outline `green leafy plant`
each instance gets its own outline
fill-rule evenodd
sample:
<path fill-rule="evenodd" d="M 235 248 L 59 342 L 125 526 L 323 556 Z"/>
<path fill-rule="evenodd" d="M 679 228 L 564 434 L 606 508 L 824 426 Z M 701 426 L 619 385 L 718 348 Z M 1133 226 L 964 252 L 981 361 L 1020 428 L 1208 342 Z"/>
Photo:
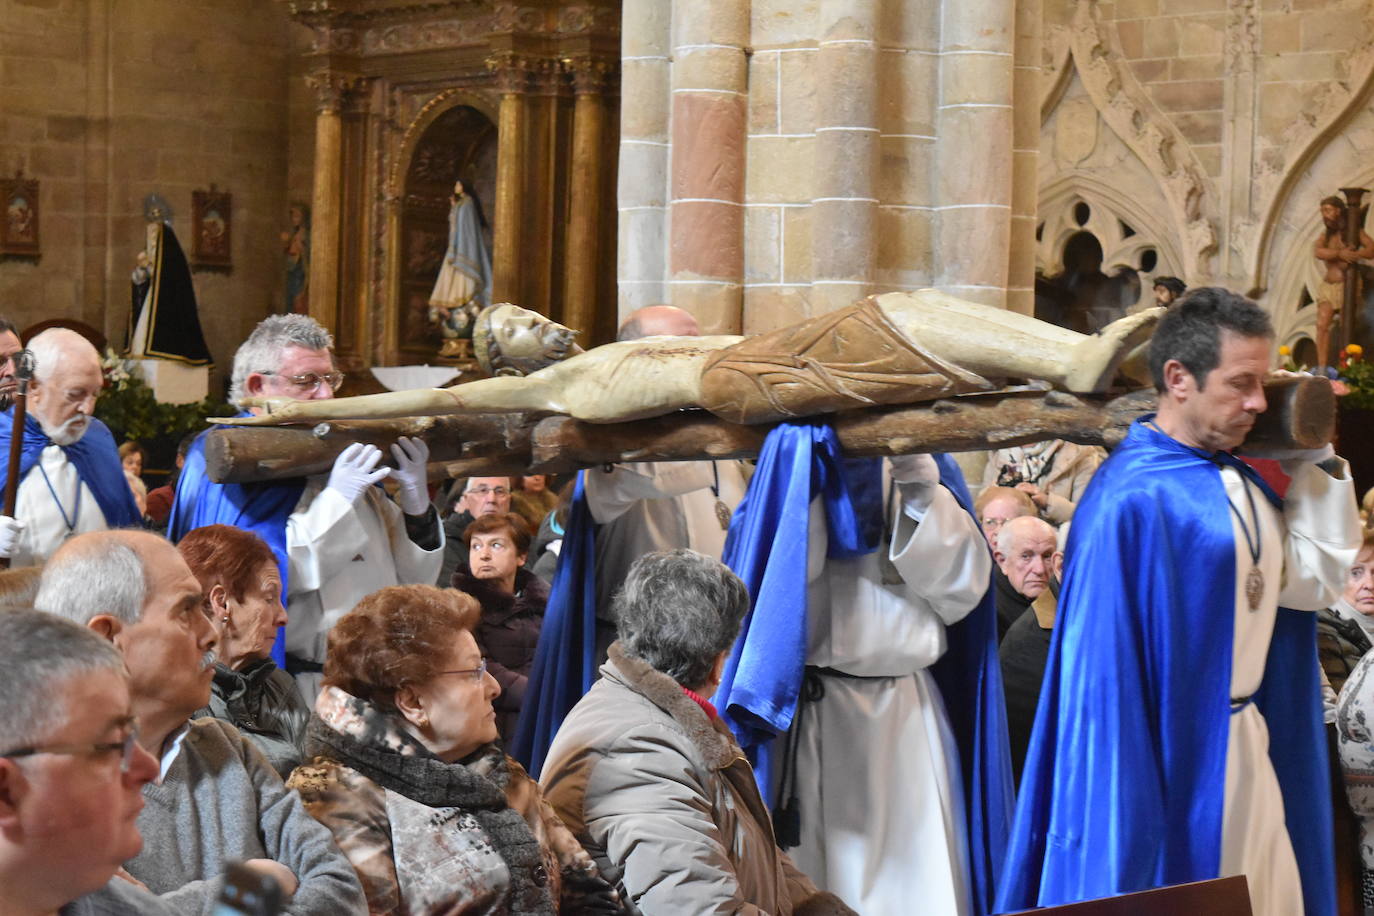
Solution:
<path fill-rule="evenodd" d="M 224 416 L 233 411 L 223 401 L 213 398 L 189 404 L 163 404 L 156 399 L 153 390 L 136 370 L 135 364 L 107 349 L 102 365 L 106 386 L 97 402 L 94 414 L 111 428 L 117 440 L 129 439 L 146 442 L 165 437 L 178 440 L 187 433 L 205 428 L 205 419 L 210 416 Z"/>
<path fill-rule="evenodd" d="M 1351 344 L 1342 351 L 1338 360 L 1339 382 L 1344 383 L 1345 391 L 1341 400 L 1342 405 L 1353 408 L 1368 409 L 1374 408 L 1374 364 L 1363 360 L 1363 350 L 1358 344 Z"/>

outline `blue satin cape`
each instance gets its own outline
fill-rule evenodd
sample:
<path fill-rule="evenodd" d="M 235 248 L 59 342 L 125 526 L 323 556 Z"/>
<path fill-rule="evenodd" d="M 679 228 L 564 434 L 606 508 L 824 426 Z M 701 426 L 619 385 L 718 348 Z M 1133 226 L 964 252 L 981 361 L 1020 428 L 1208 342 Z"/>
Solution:
<path fill-rule="evenodd" d="M 565 716 L 590 687 L 596 676 L 596 627 L 595 546 L 597 527 L 588 508 L 584 490 L 585 472 L 578 472 L 562 545 L 516 731 L 507 750 L 537 779 L 549 748 Z"/>
<path fill-rule="evenodd" d="M 195 528 L 218 523 L 234 526 L 255 533 L 270 546 L 276 558 L 282 582 L 282 599 L 285 606 L 288 592 L 288 558 L 286 542 L 286 525 L 304 490 L 304 478 L 258 483 L 217 483 L 208 478 L 204 451 L 205 437 L 202 433 L 189 449 L 177 484 L 175 498 L 168 524 L 168 536 L 175 543 Z M 285 666 L 284 628 L 279 628 L 271 656 L 280 668 Z"/>
<path fill-rule="evenodd" d="M 85 434 L 77 442 L 61 448 L 83 482 L 90 488 L 109 528 L 139 527 L 142 520 L 123 468 L 113 436 L 104 423 L 92 416 Z M 43 450 L 54 443 L 44 432 L 32 413 L 26 413 L 22 437 L 19 473 L 21 481 L 38 464 Z M 6 419 L 0 423 L 0 491 L 6 486 L 8 475 L 8 458 L 14 419 L 14 410 L 12 406 L 3 413 Z"/>
<path fill-rule="evenodd" d="M 1220 463 L 1239 467 L 1276 506 L 1280 501 L 1249 468 L 1225 453 L 1212 455 L 1183 445 L 1143 422 L 1133 424 L 1124 443 L 1096 473 L 1075 513 L 1053 637 L 997 905 L 1000 911 L 1046 906 L 1219 877 L 1234 627 L 1235 547 Z M 1331 814 L 1315 642 L 1315 615 L 1280 608 L 1256 705 L 1264 716 L 1302 881 L 1307 916 L 1335 913 Z"/>
<path fill-rule="evenodd" d="M 764 784 L 773 770 L 769 759 L 774 739 L 791 727 L 805 667 L 807 628 L 807 568 L 810 504 L 815 494 L 824 498 L 831 556 L 858 556 L 883 546 L 869 522 L 882 514 L 869 495 L 880 478 L 880 462 L 847 462 L 841 459 L 837 438 L 829 425 L 781 424 L 768 435 L 747 494 L 733 516 L 724 559 L 749 588 L 752 609 L 728 661 L 714 702 L 756 765 L 758 780 Z M 1008 834 L 1012 800 L 1012 783 L 990 577 L 984 600 L 962 621 L 947 629 L 948 651 L 930 670 L 941 692 L 957 743 L 964 790 L 974 912 L 989 913 Z M 970 512 L 971 500 L 957 465 L 947 456 L 936 456 L 943 483 Z M 774 800 L 770 786 L 760 785 L 765 799 Z"/>

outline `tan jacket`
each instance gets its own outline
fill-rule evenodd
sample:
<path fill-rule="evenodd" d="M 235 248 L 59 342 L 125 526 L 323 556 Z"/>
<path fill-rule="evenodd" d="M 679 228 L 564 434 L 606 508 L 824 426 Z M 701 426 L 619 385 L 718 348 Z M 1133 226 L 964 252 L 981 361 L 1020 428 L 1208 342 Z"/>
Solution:
<path fill-rule="evenodd" d="M 759 794 L 751 767 L 725 726 L 684 694 L 678 683 L 639 660 L 627 657 L 616 642 L 598 681 L 567 716 L 549 752 L 542 776 L 545 797 L 591 855 L 607 880 L 619 883 L 622 896 L 646 914 L 852 914 L 834 895 L 821 894 L 776 846 L 768 812 Z"/>

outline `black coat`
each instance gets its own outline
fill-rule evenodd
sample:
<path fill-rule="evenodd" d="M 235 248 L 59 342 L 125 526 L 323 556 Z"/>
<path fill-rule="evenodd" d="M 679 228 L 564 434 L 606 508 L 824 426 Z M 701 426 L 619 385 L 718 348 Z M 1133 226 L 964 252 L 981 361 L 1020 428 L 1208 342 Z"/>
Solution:
<path fill-rule="evenodd" d="M 261 750 L 284 780 L 302 761 L 305 732 L 310 713 L 292 677 L 269 658 L 255 663 L 240 671 L 234 671 L 223 665 L 216 665 L 209 706 L 196 712 L 192 718 L 213 717 L 230 723 Z"/>
<path fill-rule="evenodd" d="M 474 634 L 487 660 L 488 670 L 501 686 L 502 694 L 494 701 L 501 736 L 506 742 L 512 738 L 523 701 L 528 677 L 534 658 L 549 593 L 549 585 L 523 568 L 516 571 L 514 595 L 505 594 L 489 580 L 478 579 L 466 573 L 454 573 L 452 586 L 474 597 L 482 605 L 482 618 Z"/>

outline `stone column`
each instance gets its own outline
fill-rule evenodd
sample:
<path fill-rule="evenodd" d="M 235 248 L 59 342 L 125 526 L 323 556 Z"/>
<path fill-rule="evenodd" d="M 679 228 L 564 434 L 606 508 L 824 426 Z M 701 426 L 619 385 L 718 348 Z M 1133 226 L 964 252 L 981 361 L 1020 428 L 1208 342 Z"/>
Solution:
<path fill-rule="evenodd" d="M 937 210 L 937 285 L 953 295 L 1000 307 L 1006 303 L 1012 198 L 1014 4 L 1005 0 L 943 0 L 940 43 L 940 99 L 938 109 L 934 199 Z"/>
<path fill-rule="evenodd" d="M 598 283 L 599 243 L 601 232 L 601 214 L 605 107 L 603 94 L 614 65 L 607 61 L 584 58 L 568 62 L 575 94 L 570 182 L 569 215 L 565 249 L 567 253 L 564 292 L 564 323 L 589 339 L 594 327 Z"/>
<path fill-rule="evenodd" d="M 1038 219 L 1038 153 L 1041 118 L 1041 67 L 1043 15 L 1041 0 L 1016 0 L 1013 88 L 1012 201 L 1006 307 L 1031 316 L 1034 311 L 1034 290 L 1036 247 L 1035 231 Z"/>
<path fill-rule="evenodd" d="M 742 326 L 744 251 L 744 182 L 747 121 L 747 66 L 745 48 L 749 40 L 750 6 L 737 0 L 681 0 L 674 4 L 672 86 L 672 159 L 670 271 L 672 303 L 695 314 L 704 334 L 739 333 Z"/>
<path fill-rule="evenodd" d="M 624 6 L 622 30 L 620 137 L 617 197 L 618 215 L 617 251 L 618 307 L 621 320 L 638 307 L 668 301 L 664 282 L 666 278 L 667 200 L 669 145 L 672 0 L 637 0 Z"/>
<path fill-rule="evenodd" d="M 499 112 L 496 196 L 493 231 L 493 302 L 518 300 L 519 296 L 519 258 L 522 235 L 523 182 L 526 171 L 526 95 L 528 88 L 528 72 L 523 60 L 510 54 L 488 60 L 488 66 L 497 72 L 497 80 L 501 95 Z"/>
<path fill-rule="evenodd" d="M 823 28 L 816 58 L 817 124 L 815 133 L 814 194 L 811 207 L 813 280 L 812 303 L 816 312 L 833 311 L 872 293 L 877 249 L 876 226 L 878 202 L 876 187 L 879 141 L 876 104 L 877 86 L 877 29 L 878 0 L 821 0 L 819 18 Z"/>
<path fill-rule="evenodd" d="M 334 329 L 337 323 L 341 234 L 342 190 L 341 182 L 343 157 L 341 111 L 345 97 L 357 83 L 357 78 L 325 70 L 308 76 L 307 81 L 316 92 L 317 110 L 312 218 L 309 314 L 327 328 Z"/>

